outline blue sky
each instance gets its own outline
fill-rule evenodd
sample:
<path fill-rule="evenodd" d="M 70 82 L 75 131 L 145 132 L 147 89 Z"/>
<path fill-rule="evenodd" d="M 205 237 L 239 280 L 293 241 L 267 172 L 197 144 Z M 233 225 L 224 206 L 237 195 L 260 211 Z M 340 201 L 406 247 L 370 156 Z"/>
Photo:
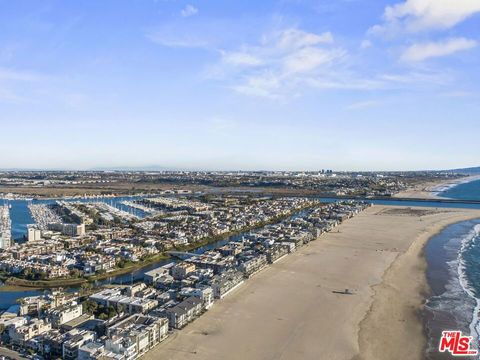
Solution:
<path fill-rule="evenodd" d="M 313 170 L 325 168 L 382 170 L 444 168 L 479 165 L 480 66 L 480 1 L 476 0 L 242 0 L 158 0 L 46 1 L 0 0 L 0 164 L 0 168 L 79 168 L 156 165 L 172 168 L 205 169 L 272 169 Z"/>

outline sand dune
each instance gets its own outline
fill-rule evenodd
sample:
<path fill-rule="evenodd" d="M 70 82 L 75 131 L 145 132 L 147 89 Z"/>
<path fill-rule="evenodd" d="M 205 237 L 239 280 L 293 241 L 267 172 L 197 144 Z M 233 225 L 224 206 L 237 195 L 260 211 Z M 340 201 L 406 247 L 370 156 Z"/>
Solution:
<path fill-rule="evenodd" d="M 147 354 L 146 359 L 279 359 L 421 359 L 425 341 L 420 320 L 417 315 L 427 290 L 424 273 L 425 262 L 420 253 L 427 239 L 448 224 L 470 218 L 480 217 L 480 211 L 391 207 L 374 206 L 334 230 L 251 278 L 241 287 L 229 296 L 218 302 L 207 313 Z M 354 295 L 343 295 L 335 292 L 350 288 Z"/>

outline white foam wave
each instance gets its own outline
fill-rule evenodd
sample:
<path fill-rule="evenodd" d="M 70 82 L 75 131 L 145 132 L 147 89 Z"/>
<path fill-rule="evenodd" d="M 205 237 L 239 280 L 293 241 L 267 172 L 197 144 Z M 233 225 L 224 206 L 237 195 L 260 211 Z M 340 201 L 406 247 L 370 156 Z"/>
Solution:
<path fill-rule="evenodd" d="M 470 176 L 466 178 L 461 180 L 454 180 L 451 182 L 443 183 L 432 187 L 430 191 L 432 195 L 441 197 L 442 193 L 460 185 L 464 184 L 478 180 L 480 180 L 480 176 Z"/>
<path fill-rule="evenodd" d="M 472 287 L 469 283 L 466 273 L 466 266 L 465 261 L 463 257 L 465 252 L 470 244 L 474 242 L 476 238 L 480 235 L 480 224 L 474 227 L 472 231 L 463 238 L 462 241 L 460 250 L 458 254 L 458 264 L 457 269 L 458 277 L 460 284 L 465 292 L 475 301 L 476 305 L 473 312 L 472 320 L 469 326 L 470 330 L 470 335 L 474 337 L 478 341 L 473 341 L 476 347 L 480 338 L 480 320 L 479 316 L 480 308 L 480 301 L 475 295 L 474 289 Z"/>

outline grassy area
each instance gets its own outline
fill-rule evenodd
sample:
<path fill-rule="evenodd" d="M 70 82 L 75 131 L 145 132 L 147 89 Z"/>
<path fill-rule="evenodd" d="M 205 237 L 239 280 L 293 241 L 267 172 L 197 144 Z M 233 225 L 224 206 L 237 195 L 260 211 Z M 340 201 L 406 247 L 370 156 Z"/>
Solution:
<path fill-rule="evenodd" d="M 5 286 L 0 287 L 0 291 L 14 291 L 12 290 L 4 290 L 9 289 L 16 288 L 16 290 L 19 290 L 27 288 L 31 290 L 32 289 L 43 289 L 59 287 L 78 286 L 82 284 L 87 282 L 87 280 L 83 278 L 52 279 L 50 280 L 30 280 L 22 279 L 14 277 L 9 277 L 4 280 Z"/>
<path fill-rule="evenodd" d="M 17 285 L 2 285 L 4 286 L 0 286 L 0 292 L 9 292 L 22 291 L 26 290 L 26 287 Z M 28 290 L 37 290 L 40 288 L 30 287 L 29 286 Z"/>

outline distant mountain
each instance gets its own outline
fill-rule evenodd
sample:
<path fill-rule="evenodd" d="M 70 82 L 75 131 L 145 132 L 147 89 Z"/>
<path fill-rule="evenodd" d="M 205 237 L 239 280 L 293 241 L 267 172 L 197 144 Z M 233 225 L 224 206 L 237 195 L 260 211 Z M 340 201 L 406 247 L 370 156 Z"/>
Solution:
<path fill-rule="evenodd" d="M 463 174 L 475 175 L 480 174 L 480 167 L 472 167 L 468 168 L 456 169 L 450 170 L 450 171 Z"/>
<path fill-rule="evenodd" d="M 178 169 L 154 165 L 150 165 L 152 166 L 129 166 L 107 167 L 99 167 L 88 169 L 91 171 L 130 171 L 134 172 L 141 171 L 171 171 L 180 170 Z"/>

